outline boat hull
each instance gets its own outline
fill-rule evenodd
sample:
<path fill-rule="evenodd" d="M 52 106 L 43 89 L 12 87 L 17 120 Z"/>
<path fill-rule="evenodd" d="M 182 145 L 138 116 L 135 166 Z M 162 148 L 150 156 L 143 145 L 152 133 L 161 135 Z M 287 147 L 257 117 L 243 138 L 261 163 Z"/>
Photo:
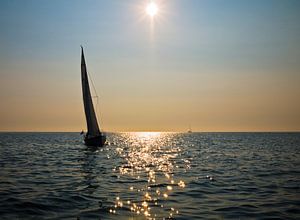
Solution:
<path fill-rule="evenodd" d="M 90 137 L 85 137 L 84 140 L 86 146 L 90 146 L 99 147 L 105 146 L 104 145 L 106 141 L 106 136 L 104 135 L 98 135 L 100 136 Z"/>

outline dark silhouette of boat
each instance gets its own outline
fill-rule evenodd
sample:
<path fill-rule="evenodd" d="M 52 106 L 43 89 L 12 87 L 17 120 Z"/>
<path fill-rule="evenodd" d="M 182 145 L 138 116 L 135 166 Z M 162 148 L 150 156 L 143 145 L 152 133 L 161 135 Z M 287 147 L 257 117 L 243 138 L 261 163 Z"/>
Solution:
<path fill-rule="evenodd" d="M 190 124 L 189 127 L 188 133 L 192 133 L 192 130 Z"/>
<path fill-rule="evenodd" d="M 82 90 L 84 107 L 86 119 L 87 127 L 87 132 L 84 137 L 84 139 L 85 145 L 90 146 L 101 147 L 105 144 L 106 140 L 106 136 L 101 132 L 98 124 L 97 119 L 94 108 L 91 94 L 90 90 L 88 77 L 83 48 L 82 46 L 81 48 L 81 70 Z"/>

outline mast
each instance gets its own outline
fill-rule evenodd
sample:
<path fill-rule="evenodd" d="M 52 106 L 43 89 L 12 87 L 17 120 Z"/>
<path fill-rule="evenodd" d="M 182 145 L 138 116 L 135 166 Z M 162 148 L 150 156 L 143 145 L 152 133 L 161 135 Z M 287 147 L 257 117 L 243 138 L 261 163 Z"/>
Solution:
<path fill-rule="evenodd" d="M 82 88 L 83 98 L 85 114 L 86 118 L 87 128 L 87 132 L 86 137 L 91 137 L 96 136 L 101 134 L 97 121 L 96 115 L 95 113 L 89 86 L 87 70 L 84 55 L 83 48 L 81 45 L 81 70 Z"/>

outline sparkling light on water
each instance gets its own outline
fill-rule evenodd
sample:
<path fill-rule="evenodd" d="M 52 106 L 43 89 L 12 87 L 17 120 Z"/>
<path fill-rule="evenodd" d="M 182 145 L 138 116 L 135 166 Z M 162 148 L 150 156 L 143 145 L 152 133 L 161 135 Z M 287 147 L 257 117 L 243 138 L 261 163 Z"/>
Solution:
<path fill-rule="evenodd" d="M 39 219 L 47 218 L 52 219 L 161 219 L 245 219 L 250 218 L 299 219 L 299 166 L 300 156 L 299 152 L 300 134 L 296 133 L 181 133 L 108 133 L 108 146 L 96 149 L 84 146 L 77 133 L 1 133 L 0 138 L 0 163 L 1 167 L 0 196 L 0 219 L 27 219 L 35 216 Z"/>
<path fill-rule="evenodd" d="M 137 215 L 143 215 L 151 219 L 173 217 L 180 212 L 175 207 L 168 207 L 168 199 L 170 199 L 174 190 L 180 190 L 185 187 L 184 181 L 178 180 L 178 184 L 175 184 L 174 168 L 175 169 L 179 168 L 174 163 L 175 159 L 181 151 L 179 147 L 168 147 L 168 140 L 175 134 L 170 133 L 150 132 L 139 132 L 137 133 L 124 133 L 123 136 L 127 143 L 122 147 L 116 146 L 116 152 L 123 161 L 122 165 L 112 170 L 121 179 L 134 179 L 143 182 L 134 186 L 130 186 L 126 189 L 130 189 L 125 193 L 131 193 L 129 198 L 123 198 L 128 202 L 123 202 L 122 198 L 117 197 L 114 207 L 110 212 L 114 214 L 114 210 L 120 209 L 125 206 L 133 213 Z"/>

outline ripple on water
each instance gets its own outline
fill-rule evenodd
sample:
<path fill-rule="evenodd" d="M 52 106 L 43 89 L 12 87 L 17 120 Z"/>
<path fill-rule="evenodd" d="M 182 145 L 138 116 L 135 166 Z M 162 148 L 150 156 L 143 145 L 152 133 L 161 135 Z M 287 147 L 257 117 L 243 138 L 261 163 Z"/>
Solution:
<path fill-rule="evenodd" d="M 186 219 L 214 219 L 263 218 L 300 219 L 300 212 L 300 186 L 299 155 L 300 135 L 296 133 L 196 133 L 189 134 L 176 133 L 142 132 L 144 133 L 108 133 L 108 145 L 100 149 L 93 149 L 85 147 L 80 140 L 80 135 L 75 133 L 0 133 L 0 203 L 0 219 L 13 219 L 21 218 L 30 219 L 75 219 L 79 217 L 83 219 L 161 219 L 165 218 Z"/>

